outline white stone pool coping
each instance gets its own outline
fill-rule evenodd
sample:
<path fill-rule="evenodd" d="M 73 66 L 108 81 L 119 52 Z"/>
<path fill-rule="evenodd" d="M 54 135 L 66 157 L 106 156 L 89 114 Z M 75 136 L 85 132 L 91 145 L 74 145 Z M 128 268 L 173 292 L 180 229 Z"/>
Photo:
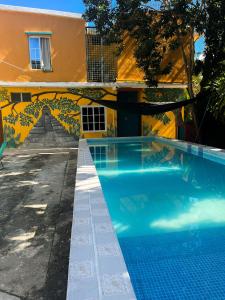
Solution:
<path fill-rule="evenodd" d="M 182 141 L 175 139 L 170 139 L 159 137 L 154 138 L 169 145 L 175 146 L 177 148 L 191 154 L 219 163 L 225 165 L 225 150 L 209 146 Z"/>
<path fill-rule="evenodd" d="M 92 159 L 88 145 L 86 140 L 80 140 L 78 153 L 76 183 L 71 240 L 69 266 L 67 294 L 67 300 L 134 300 L 136 299 L 118 240 L 114 231 L 112 223 L 99 180 L 95 166 Z"/>
<path fill-rule="evenodd" d="M 67 300 L 134 300 L 136 299 L 130 279 L 114 228 L 110 216 L 95 166 L 92 159 L 87 140 L 80 140 L 78 153 L 76 183 L 71 240 L 67 295 Z M 158 137 L 134 137 L 132 138 L 117 138 L 117 142 L 140 141 L 157 140 L 177 148 L 184 151 L 225 165 L 225 150 L 219 149 L 173 139 L 169 139 Z M 100 145 L 106 142 L 114 142 L 115 138 L 107 138 L 105 139 L 91 139 Z"/>

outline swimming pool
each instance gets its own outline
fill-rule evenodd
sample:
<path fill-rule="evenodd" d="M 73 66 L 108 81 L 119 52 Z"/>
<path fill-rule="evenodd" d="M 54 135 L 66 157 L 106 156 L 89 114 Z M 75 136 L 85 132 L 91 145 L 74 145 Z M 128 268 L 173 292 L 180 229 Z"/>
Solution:
<path fill-rule="evenodd" d="M 208 156 L 208 151 L 198 147 L 197 156 L 187 152 L 196 151 L 187 147 L 185 151 L 177 144 L 158 139 L 111 139 L 113 140 L 88 141 L 91 153 L 94 160 L 105 198 L 133 286 L 138 300 L 159 299 L 225 299 L 225 172 L 224 159 L 212 153 L 211 160 L 202 157 Z"/>

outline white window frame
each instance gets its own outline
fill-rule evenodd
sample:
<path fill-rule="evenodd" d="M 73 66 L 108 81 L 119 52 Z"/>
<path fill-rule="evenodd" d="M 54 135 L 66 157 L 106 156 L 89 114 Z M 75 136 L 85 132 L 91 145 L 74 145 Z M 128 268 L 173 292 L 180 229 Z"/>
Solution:
<path fill-rule="evenodd" d="M 41 38 L 45 38 L 49 39 L 50 54 L 50 58 L 51 66 L 52 67 L 51 50 L 51 38 L 50 36 L 34 35 L 30 35 L 28 38 L 29 55 L 30 65 L 30 69 L 33 71 L 43 71 L 43 66 L 42 68 L 43 62 L 42 56 L 41 43 Z M 37 38 L 39 42 L 40 56 L 40 65 L 41 65 L 40 69 L 36 69 L 32 68 L 31 56 L 30 45 L 30 38 Z"/>
<path fill-rule="evenodd" d="M 88 106 L 81 106 L 81 120 L 82 132 L 88 133 L 89 132 L 106 132 L 107 130 L 107 111 L 105 107 L 103 106 L 90 106 L 86 105 Z M 103 108 L 104 110 L 104 121 L 105 129 L 103 130 L 96 130 L 95 128 L 94 113 L 94 108 Z M 86 109 L 90 108 L 92 109 L 93 121 L 93 127 L 94 129 L 92 130 L 84 130 L 83 125 L 83 108 L 88 108 Z"/>

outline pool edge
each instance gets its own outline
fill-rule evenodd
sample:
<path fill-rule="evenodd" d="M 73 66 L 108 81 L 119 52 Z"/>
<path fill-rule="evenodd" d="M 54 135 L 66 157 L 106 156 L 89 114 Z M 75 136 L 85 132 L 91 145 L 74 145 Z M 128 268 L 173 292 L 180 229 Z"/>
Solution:
<path fill-rule="evenodd" d="M 77 162 L 77 170 L 73 214 L 69 264 L 67 295 L 67 300 L 95 300 L 99 299 L 122 300 L 136 300 L 135 295 L 126 266 L 122 252 L 115 232 L 113 226 L 94 163 L 91 156 L 87 140 L 81 139 L 79 142 L 79 146 Z"/>

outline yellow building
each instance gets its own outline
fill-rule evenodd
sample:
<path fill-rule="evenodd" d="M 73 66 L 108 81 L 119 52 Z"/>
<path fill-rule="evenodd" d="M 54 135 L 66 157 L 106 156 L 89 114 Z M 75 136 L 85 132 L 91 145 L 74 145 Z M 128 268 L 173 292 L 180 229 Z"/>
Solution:
<path fill-rule="evenodd" d="M 106 44 L 93 28 L 86 28 L 85 22 L 79 14 L 29 8 L 0 5 L 0 34 L 1 38 L 0 53 L 0 105 L 4 135 L 5 139 L 13 145 L 19 145 L 24 141 L 41 116 L 43 107 L 48 107 L 52 115 L 63 125 L 65 129 L 76 137 L 132 136 L 157 134 L 161 136 L 173 138 L 177 137 L 178 131 L 178 119 L 176 111 L 154 116 L 140 116 L 123 111 L 117 111 L 95 104 L 91 99 L 99 99 L 128 102 L 169 101 L 184 98 L 186 93 L 187 79 L 180 49 L 172 51 L 164 57 L 164 63 L 173 60 L 173 67 L 170 75 L 160 77 L 158 89 L 149 89 L 145 84 L 142 71 L 137 68 L 133 53 L 133 43 L 128 37 L 124 36 L 125 48 L 119 57 L 115 56 L 113 46 Z M 185 50 L 189 51 L 190 40 L 186 40 Z"/>

